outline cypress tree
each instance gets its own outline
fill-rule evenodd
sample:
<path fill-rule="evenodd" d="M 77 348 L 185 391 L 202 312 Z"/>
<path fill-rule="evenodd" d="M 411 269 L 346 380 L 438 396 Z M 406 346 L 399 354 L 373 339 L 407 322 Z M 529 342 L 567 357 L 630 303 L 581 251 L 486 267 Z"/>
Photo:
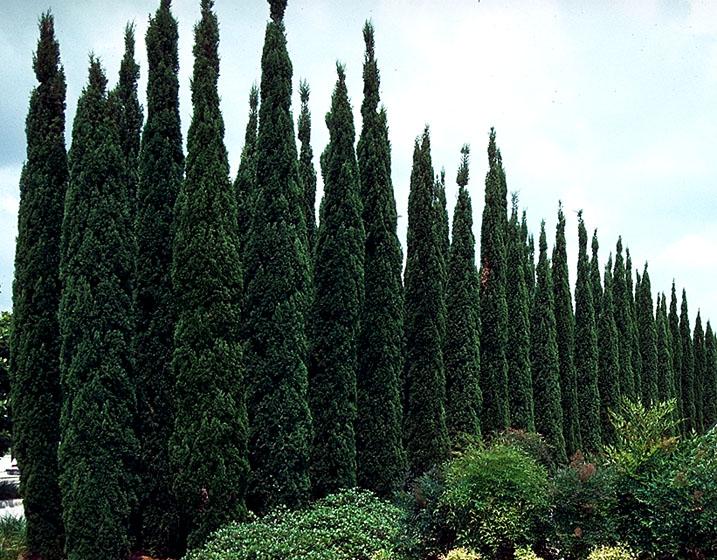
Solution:
<path fill-rule="evenodd" d="M 693 338 L 694 374 L 693 373 L 694 385 L 695 421 L 695 428 L 698 433 L 702 433 L 704 428 L 703 415 L 703 391 L 704 385 L 706 364 L 705 357 L 705 337 L 699 309 L 695 323 Z"/>
<path fill-rule="evenodd" d="M 528 257 L 526 244 L 522 238 L 520 226 L 518 222 L 517 195 L 513 194 L 511 216 L 508 229 L 507 288 L 507 297 L 509 314 L 508 327 L 508 338 L 510 350 L 507 355 L 509 378 L 509 400 L 511 419 L 511 426 L 529 431 L 535 431 L 533 395 L 530 365 L 530 313 L 529 296 L 525 281 L 526 262 Z"/>
<path fill-rule="evenodd" d="M 681 409 L 683 421 L 683 434 L 686 435 L 696 429 L 696 414 L 694 380 L 694 351 L 692 342 L 687 299 L 686 292 L 683 288 L 679 327 L 680 331 L 680 341 L 682 358 L 681 363 L 680 381 L 681 387 L 682 405 Z"/>
<path fill-rule="evenodd" d="M 237 198 L 237 218 L 240 241 L 241 254 L 243 257 L 246 244 L 248 239 L 256 193 L 256 172 L 258 111 L 259 93 L 256 86 L 251 87 L 249 99 L 249 116 L 245 134 L 245 138 L 238 171 L 234 184 Z"/>
<path fill-rule="evenodd" d="M 174 420 L 174 378 L 171 367 L 176 304 L 171 279 L 174 204 L 184 172 L 184 157 L 179 113 L 178 52 L 178 36 L 177 23 L 171 13 L 169 0 L 162 1 L 147 29 L 146 44 L 148 57 L 147 118 L 142 134 L 134 227 L 136 246 L 133 305 L 136 316 L 136 327 L 133 340 L 134 374 L 138 405 L 138 437 L 140 441 L 140 466 L 141 486 L 139 507 L 142 527 L 142 548 L 160 555 L 177 555 L 181 550 L 176 540 L 178 511 L 172 488 L 172 475 L 169 460 L 169 440 Z"/>
<path fill-rule="evenodd" d="M 598 257 L 599 245 L 597 233 L 597 229 L 595 229 L 593 235 L 591 244 L 592 256 L 590 263 L 590 279 L 592 291 L 594 310 L 594 315 L 598 323 L 601 312 L 601 306 L 603 295 L 603 289 L 601 281 L 600 269 Z"/>
<path fill-rule="evenodd" d="M 320 225 L 317 232 L 314 272 L 314 297 L 311 326 L 310 386 L 310 399 L 314 428 L 311 474 L 314 494 L 319 497 L 356 485 L 356 453 L 354 423 L 356 415 L 357 341 L 363 296 L 365 232 L 363 228 L 358 169 L 354 147 L 355 134 L 351 107 L 347 92 L 344 67 L 337 64 L 338 78 L 333 94 L 331 109 L 325 118 L 331 140 L 321 156 L 322 173 L 324 180 L 324 195 L 321 205 Z"/>
<path fill-rule="evenodd" d="M 298 137 L 300 142 L 299 165 L 299 172 L 304 195 L 304 215 L 306 224 L 308 253 L 312 257 L 315 244 L 316 228 L 315 206 L 316 192 L 316 173 L 313 162 L 313 151 L 311 145 L 311 114 L 308 106 L 310 93 L 310 89 L 307 82 L 301 80 L 300 87 L 301 112 L 298 121 Z"/>
<path fill-rule="evenodd" d="M 580 429 L 577 389 L 577 376 L 575 362 L 575 323 L 569 278 L 565 232 L 565 218 L 561 202 L 558 211 L 558 220 L 556 228 L 556 241 L 553 249 L 552 268 L 552 286 L 555 310 L 556 330 L 560 377 L 561 398 L 563 419 L 562 425 L 567 453 L 570 457 L 581 448 Z"/>
<path fill-rule="evenodd" d="M 535 247 L 533 235 L 528 233 L 527 218 L 526 211 L 523 210 L 521 219 L 520 230 L 521 238 L 526 247 L 525 266 L 524 278 L 529 297 L 529 302 L 532 297 L 535 286 Z"/>
<path fill-rule="evenodd" d="M 629 250 L 630 249 L 626 248 L 626 262 L 625 271 L 626 289 L 628 297 L 628 305 L 630 316 L 630 334 L 632 370 L 633 390 L 631 398 L 637 400 L 641 398 L 642 394 L 642 359 L 637 318 L 636 301 L 636 291 L 633 286 L 632 267 L 632 262 Z M 636 275 L 639 283 L 639 272 Z"/>
<path fill-rule="evenodd" d="M 717 424 L 717 345 L 713 331 L 710 323 L 708 320 L 705 333 L 705 379 L 703 393 L 703 420 L 705 432 L 711 429 Z"/>
<path fill-rule="evenodd" d="M 64 541 L 58 475 L 57 449 L 60 438 L 60 333 L 57 316 L 60 299 L 60 235 L 63 213 L 63 204 L 68 178 L 67 156 L 64 142 L 66 78 L 60 62 L 59 45 L 55 37 L 53 15 L 46 13 L 41 16 L 39 24 L 40 35 L 33 65 L 38 84 L 32 92 L 26 121 L 27 155 L 20 179 L 20 196 L 13 296 L 13 327 L 10 337 L 10 396 L 13 415 L 13 453 L 21 470 L 20 488 L 26 519 L 26 544 L 28 556 L 47 560 L 58 560 L 63 557 Z"/>
<path fill-rule="evenodd" d="M 267 25 L 262 61 L 261 96 L 257 145 L 257 193 L 245 260 L 245 311 L 244 332 L 248 341 L 246 353 L 247 371 L 251 371 L 249 400 L 251 481 L 250 495 L 254 509 L 261 511 L 278 504 L 297 506 L 306 502 L 310 492 L 309 463 L 311 440 L 311 418 L 308 401 L 306 318 L 310 285 L 302 188 L 291 111 L 291 82 L 292 68 L 287 49 L 283 17 L 287 0 L 270 0 L 271 18 Z"/>
<path fill-rule="evenodd" d="M 506 296 L 506 272 L 507 196 L 505 178 L 500 151 L 497 147 L 495 130 L 491 128 L 488 150 L 489 169 L 485 183 L 485 203 L 483 211 L 481 232 L 480 301 L 481 332 L 480 337 L 481 388 L 483 399 L 481 425 L 484 433 L 501 431 L 510 425 L 508 394 L 508 366 L 506 356 L 508 314 Z"/>
<path fill-rule="evenodd" d="M 441 258 L 436 233 L 436 215 L 434 203 L 434 184 L 429 132 L 427 127 L 420 141 L 415 142 L 408 208 L 407 257 L 405 275 L 405 312 L 406 368 L 404 381 L 405 401 L 404 435 L 411 478 L 418 476 L 446 459 L 449 451 L 449 439 L 446 426 L 444 403 L 445 397 L 445 378 L 441 332 L 441 322 L 446 313 L 443 307 Z"/>
<path fill-rule="evenodd" d="M 616 410 L 619 401 L 620 389 L 620 360 L 618 340 L 618 331 L 614 315 L 612 276 L 612 255 L 610 255 L 604 272 L 604 292 L 600 312 L 598 331 L 599 346 L 598 350 L 599 356 L 598 386 L 600 398 L 600 408 L 601 430 L 603 442 L 610 444 L 614 442 L 614 428 L 610 419 L 609 410 Z"/>
<path fill-rule="evenodd" d="M 581 442 L 584 450 L 593 451 L 599 448 L 601 442 L 600 423 L 600 399 L 598 387 L 598 361 L 597 340 L 589 263 L 587 253 L 587 235 L 581 211 L 578 216 L 579 249 L 575 295 L 576 306 L 575 317 L 575 359 L 579 389 L 578 394 Z"/>
<path fill-rule="evenodd" d="M 448 271 L 446 298 L 447 310 L 447 337 L 445 345 L 446 393 L 446 423 L 454 445 L 461 434 L 479 435 L 480 431 L 480 412 L 481 396 L 478 382 L 480 362 L 479 343 L 479 325 L 475 303 L 478 299 L 478 274 L 475 262 L 475 240 L 472 229 L 473 224 L 471 199 L 467 189 L 469 174 L 469 149 L 467 145 L 461 149 L 462 158 L 457 177 L 459 192 L 454 212 Z"/>
<path fill-rule="evenodd" d="M 218 23 L 213 8 L 213 0 L 201 0 L 201 21 L 195 26 L 194 65 L 192 83 L 193 116 L 188 135 L 187 172 L 177 197 L 172 277 L 178 309 L 172 366 L 175 377 L 176 418 L 171 439 L 170 456 L 175 475 L 174 486 L 182 512 L 182 524 L 190 547 L 199 546 L 209 534 L 230 520 L 241 518 L 245 512 L 245 496 L 248 473 L 247 441 L 248 433 L 242 355 L 239 327 L 242 281 L 240 246 L 237 229 L 236 194 L 229 181 L 229 167 L 217 86 L 219 71 L 218 45 L 219 41 Z"/>
<path fill-rule="evenodd" d="M 387 498 L 400 488 L 405 477 L 406 463 L 402 433 L 401 379 L 403 368 L 403 298 L 402 279 L 403 253 L 397 233 L 397 212 L 391 176 L 390 146 L 385 111 L 379 108 L 379 72 L 375 56 L 374 30 L 370 23 L 366 23 L 363 31 L 366 48 L 363 72 L 364 94 L 362 105 L 363 126 L 357 147 L 364 228 L 366 233 L 364 256 L 364 288 L 365 294 L 358 345 L 359 368 L 357 377 L 357 477 L 359 485 Z"/>
<path fill-rule="evenodd" d="M 567 461 L 563 432 L 560 389 L 560 374 L 553 297 L 553 292 L 550 265 L 547 255 L 547 245 L 544 222 L 542 222 L 539 240 L 539 257 L 536 272 L 536 285 L 531 314 L 531 358 L 535 406 L 535 422 L 537 431 L 542 434 L 550 447 L 555 461 L 562 462 Z"/>
<path fill-rule="evenodd" d="M 61 266 L 62 294 L 59 316 L 62 338 L 61 361 L 63 400 L 59 454 L 67 557 L 77 560 L 100 558 L 123 560 L 129 555 L 129 516 L 136 502 L 134 470 L 139 446 L 133 428 L 136 403 L 130 372 L 130 357 L 127 349 L 132 331 L 130 274 L 133 269 L 130 202 L 119 135 L 106 92 L 106 79 L 98 60 L 91 58 L 88 82 L 79 100 L 73 128 L 72 147 L 69 156 L 70 177 L 63 220 Z"/>
<path fill-rule="evenodd" d="M 673 279 L 671 294 L 670 311 L 669 309 L 668 321 L 672 359 L 672 366 L 673 382 L 677 404 L 677 414 L 679 419 L 685 418 L 683 408 L 681 378 L 682 372 L 682 351 L 681 336 L 679 322 L 678 307 L 675 283 Z"/>
<path fill-rule="evenodd" d="M 619 365 L 620 369 L 619 380 L 620 396 L 633 399 L 634 393 L 634 380 L 632 366 L 632 325 L 630 309 L 630 296 L 626 279 L 625 265 L 622 252 L 623 250 L 622 239 L 618 238 L 616 246 L 615 263 L 612 278 L 613 301 L 615 318 L 618 334 Z"/>
<path fill-rule="evenodd" d="M 655 404 L 658 400 L 658 376 L 657 365 L 658 361 L 657 348 L 657 334 L 655 320 L 653 313 L 654 306 L 651 291 L 651 287 L 648 269 L 646 262 L 637 297 L 638 332 L 640 339 L 640 346 L 642 361 L 642 399 L 645 405 Z"/>
<path fill-rule="evenodd" d="M 447 280 L 447 274 L 450 250 L 449 223 L 449 218 L 447 208 L 447 204 L 445 182 L 445 170 L 441 170 L 440 175 L 435 179 L 434 202 L 437 214 L 436 219 L 436 233 L 440 256 L 443 262 L 444 270 L 444 287 Z"/>
<path fill-rule="evenodd" d="M 656 314 L 657 348 L 657 375 L 658 399 L 663 402 L 675 398 L 675 392 L 672 354 L 668 322 L 666 299 L 664 292 L 658 299 L 658 310 Z"/>

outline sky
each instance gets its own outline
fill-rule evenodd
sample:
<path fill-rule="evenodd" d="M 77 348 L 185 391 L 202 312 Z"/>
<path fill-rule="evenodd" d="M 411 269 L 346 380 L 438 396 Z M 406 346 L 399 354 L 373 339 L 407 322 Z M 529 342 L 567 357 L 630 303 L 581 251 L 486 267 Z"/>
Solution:
<path fill-rule="evenodd" d="M 669 291 L 674 277 L 678 290 L 687 289 L 692 320 L 700 308 L 704 319 L 717 319 L 717 2 L 711 0 L 523 0 L 514 3 L 501 0 L 289 0 L 285 21 L 294 74 L 294 116 L 298 116 L 298 84 L 301 77 L 311 85 L 312 139 L 316 163 L 329 138 L 324 119 L 336 79 L 336 60 L 345 63 L 357 134 L 361 126 L 363 23 L 371 18 L 376 31 L 376 48 L 382 82 L 381 96 L 388 113 L 400 237 L 405 244 L 406 212 L 414 140 L 429 124 L 435 170 L 446 169 L 449 213 L 457 197 L 455 178 L 463 143 L 471 145 L 471 181 L 476 237 L 481 222 L 489 129 L 495 126 L 511 192 L 516 191 L 536 238 L 543 218 L 552 248 L 559 200 L 565 205 L 572 284 L 577 253 L 577 211 L 582 209 L 588 230 L 598 229 L 601 263 L 605 263 L 620 234 L 638 268 L 648 262 L 653 291 Z M 51 7 L 67 79 L 68 149 L 77 100 L 86 81 L 89 52 L 99 55 L 113 85 L 122 55 L 124 25 L 131 20 L 136 25 L 141 97 L 144 103 L 147 73 L 144 39 L 149 19 L 160 0 L 1 0 L 0 5 L 0 59 L 2 63 L 0 105 L 0 309 L 10 309 L 20 172 L 25 156 L 24 124 L 29 94 L 35 84 L 32 68 L 39 14 Z M 259 81 L 261 52 L 269 8 L 264 0 L 215 0 L 221 35 L 221 74 L 219 83 L 232 175 L 237 170 L 248 114 L 250 85 Z M 199 0 L 173 0 L 180 36 L 180 102 L 184 138 L 191 119 L 190 88 L 193 26 L 199 16 Z"/>

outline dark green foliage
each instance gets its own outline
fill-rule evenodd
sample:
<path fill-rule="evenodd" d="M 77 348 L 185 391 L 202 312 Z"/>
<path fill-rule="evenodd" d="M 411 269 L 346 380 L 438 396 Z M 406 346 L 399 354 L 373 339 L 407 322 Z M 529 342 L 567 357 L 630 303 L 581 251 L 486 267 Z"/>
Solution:
<path fill-rule="evenodd" d="M 338 78 L 333 94 L 331 109 L 326 118 L 330 140 L 321 157 L 322 174 L 324 179 L 324 195 L 321 205 L 320 225 L 317 234 L 314 267 L 314 297 L 311 317 L 309 374 L 310 400 L 314 431 L 311 465 L 311 476 L 314 495 L 321 497 L 356 485 L 356 453 L 354 424 L 356 415 L 357 369 L 357 342 L 363 297 L 365 232 L 363 227 L 358 168 L 354 147 L 355 134 L 351 107 L 347 92 L 344 67 L 337 64 Z"/>
<path fill-rule="evenodd" d="M 484 433 L 499 432 L 510 425 L 510 416 L 508 397 L 508 366 L 506 356 L 508 311 L 506 297 L 506 246 L 507 224 L 507 190 L 501 155 L 496 145 L 495 129 L 491 129 L 488 150 L 489 169 L 485 182 L 485 202 L 482 219 L 481 235 L 480 290 L 480 319 L 481 329 L 480 340 L 481 386 L 483 401 L 481 424 Z"/>
<path fill-rule="evenodd" d="M 292 67 L 288 54 L 282 16 L 286 1 L 272 0 L 272 20 L 267 24 L 262 62 L 261 97 L 257 146 L 257 193 L 244 263 L 245 281 L 244 333 L 247 343 L 245 356 L 249 378 L 250 459 L 252 470 L 250 492 L 253 508 L 262 511 L 277 504 L 295 506 L 305 503 L 309 495 L 309 459 L 311 440 L 311 419 L 308 402 L 306 321 L 310 280 L 303 207 L 303 191 L 298 166 L 298 160 L 291 109 L 291 88 Z"/>
<path fill-rule="evenodd" d="M 178 36 L 177 23 L 171 13 L 169 1 L 163 1 L 150 22 L 146 37 L 148 58 L 147 119 L 142 135 L 134 228 L 137 246 L 133 304 L 136 317 L 136 328 L 133 341 L 134 371 L 139 414 L 137 431 L 141 447 L 141 500 L 139 505 L 142 529 L 142 548 L 161 555 L 180 553 L 177 541 L 177 506 L 173 495 L 168 443 L 173 424 L 174 392 L 174 376 L 171 370 L 174 326 L 176 311 L 171 275 L 174 205 L 183 175 L 184 160 L 178 97 Z"/>
<path fill-rule="evenodd" d="M 304 215 L 306 223 L 308 254 L 312 256 L 315 244 L 316 228 L 315 205 L 316 197 L 316 173 L 313 162 L 313 153 L 311 145 L 311 114 L 308 106 L 310 91 L 308 84 L 304 80 L 300 84 L 301 111 L 298 121 L 298 137 L 301 145 L 299 156 L 299 170 L 304 196 Z"/>
<path fill-rule="evenodd" d="M 623 252 L 622 239 L 619 238 L 616 245 L 615 263 L 613 271 L 612 282 L 614 313 L 618 336 L 619 364 L 620 371 L 619 376 L 620 395 L 629 398 L 634 398 L 634 380 L 632 366 L 632 318 L 630 310 L 630 296 L 626 279 L 626 273 Z"/>
<path fill-rule="evenodd" d="M 405 396 L 404 435 L 411 478 L 420 475 L 447 458 L 449 446 L 444 407 L 445 395 L 445 376 L 441 335 L 441 322 L 445 315 L 445 305 L 442 290 L 442 273 L 440 252 L 436 239 L 433 181 L 429 131 L 427 127 L 420 140 L 415 143 L 408 208 L 407 257 L 405 276 L 405 325 L 406 357 L 404 385 Z"/>
<path fill-rule="evenodd" d="M 629 339 L 631 342 L 631 361 L 633 386 L 632 399 L 641 398 L 642 392 L 641 384 L 642 372 L 642 357 L 640 347 L 639 331 L 638 324 L 636 303 L 636 290 L 634 290 L 632 275 L 632 262 L 629 250 L 626 247 L 625 279 L 628 298 L 628 307 L 630 314 L 630 330 Z M 639 282 L 639 272 L 636 275 Z"/>
<path fill-rule="evenodd" d="M 590 280 L 593 299 L 594 313 L 597 323 L 600 317 L 603 294 L 603 289 L 601 281 L 600 269 L 598 257 L 599 245 L 597 233 L 597 229 L 595 229 L 593 235 L 591 244 L 592 256 L 590 263 Z"/>
<path fill-rule="evenodd" d="M 446 424 L 454 446 L 461 434 L 480 435 L 480 417 L 481 397 L 479 385 L 480 354 L 479 349 L 479 317 L 475 304 L 478 299 L 478 274 L 475 262 L 475 240 L 472 229 L 473 224 L 471 199 L 467 189 L 469 170 L 469 150 L 467 145 L 462 148 L 462 159 L 457 178 L 459 189 L 458 199 L 454 211 L 452 231 L 452 242 L 450 247 L 446 296 L 447 318 L 447 336 L 444 346 L 446 377 Z"/>
<path fill-rule="evenodd" d="M 708 320 L 705 333 L 705 377 L 703 389 L 703 422 L 705 431 L 712 429 L 717 423 L 717 342 L 710 323 Z"/>
<path fill-rule="evenodd" d="M 691 330 L 689 318 L 686 292 L 683 288 L 679 327 L 680 333 L 680 339 L 682 357 L 681 361 L 680 382 L 682 402 L 680 409 L 683 421 L 683 436 L 696 428 L 696 413 L 695 398 L 694 375 L 694 349 L 691 336 Z"/>
<path fill-rule="evenodd" d="M 609 410 L 614 410 L 617 406 L 620 393 L 620 374 L 618 332 L 614 316 L 612 277 L 612 256 L 610 256 L 606 266 L 604 277 L 604 290 L 598 323 L 598 353 L 599 357 L 598 378 L 598 386 L 600 398 L 600 415 L 602 439 L 604 443 L 612 443 L 614 439 L 613 427 L 610 421 Z"/>
<path fill-rule="evenodd" d="M 700 312 L 698 309 L 693 335 L 694 374 L 693 372 L 694 385 L 695 428 L 698 433 L 702 433 L 704 428 L 703 417 L 703 392 L 704 386 L 706 365 L 705 348 L 705 339 Z"/>
<path fill-rule="evenodd" d="M 209 534 L 230 520 L 240 519 L 246 512 L 244 499 L 249 469 L 247 451 L 248 430 L 240 332 L 240 309 L 242 294 L 241 256 L 236 217 L 236 195 L 228 179 L 229 167 L 224 140 L 224 122 L 220 111 L 217 84 L 219 72 L 218 46 L 219 42 L 218 24 L 211 0 L 202 0 L 200 22 L 195 26 L 194 65 L 192 84 L 193 115 L 188 134 L 187 170 L 175 206 L 175 231 L 172 273 L 177 309 L 172 366 L 175 377 L 176 413 L 170 448 L 170 459 L 175 474 L 174 488 L 181 509 L 182 535 L 192 547 L 202 544 Z"/>
<path fill-rule="evenodd" d="M 600 398 L 598 386 L 598 361 L 597 338 L 589 264 L 587 254 L 587 234 L 581 212 L 578 212 L 578 226 L 579 248 L 575 294 L 576 305 L 575 320 L 575 359 L 577 374 L 578 395 L 580 422 L 580 429 L 582 448 L 587 451 L 596 451 L 601 443 L 600 416 Z"/>
<path fill-rule="evenodd" d="M 531 431 L 535 430 L 532 380 L 530 366 L 530 299 L 524 276 L 527 269 L 526 262 L 529 258 L 527 246 L 521 235 L 520 225 L 518 222 L 517 195 L 513 194 L 511 218 L 508 226 L 507 271 L 508 333 L 508 343 L 510 350 L 507 354 L 509 385 L 509 402 L 512 427 Z"/>
<path fill-rule="evenodd" d="M 528 233 L 527 218 L 526 211 L 523 210 L 521 219 L 520 230 L 520 235 L 522 240 L 526 247 L 525 269 L 524 276 L 527 290 L 530 300 L 532 297 L 535 285 L 535 251 L 533 235 Z"/>
<path fill-rule="evenodd" d="M 684 418 L 681 381 L 682 369 L 682 350 L 681 337 L 679 323 L 678 306 L 675 282 L 673 281 L 672 286 L 670 306 L 669 314 L 668 318 L 672 364 L 673 383 L 677 402 L 677 414 L 678 418 Z"/>
<path fill-rule="evenodd" d="M 672 354 L 667 312 L 667 306 L 664 292 L 658 299 L 658 309 L 656 315 L 657 347 L 657 382 L 658 400 L 663 402 L 672 399 L 676 399 L 676 395 L 674 383 L 674 378 Z"/>
<path fill-rule="evenodd" d="M 256 161 L 257 153 L 256 149 L 257 137 L 259 93 L 257 87 L 253 86 L 250 91 L 249 104 L 250 108 L 248 121 L 245 133 L 245 138 L 238 171 L 234 184 L 237 197 L 237 220 L 241 251 L 243 256 L 249 234 L 256 194 Z"/>
<path fill-rule="evenodd" d="M 365 296 L 361 320 L 358 352 L 356 441 L 357 451 L 357 479 L 360 486 L 370 489 L 382 496 L 389 496 L 401 487 L 405 476 L 406 459 L 403 447 L 402 425 L 401 379 L 403 368 L 403 300 L 402 279 L 403 257 L 401 245 L 397 234 L 397 212 L 391 177 L 391 161 L 385 110 L 379 108 L 379 73 L 375 57 L 373 28 L 368 22 L 364 28 L 366 51 L 364 66 L 364 97 L 362 105 L 363 126 L 357 148 L 364 227 L 366 238 L 364 257 L 364 284 Z"/>
<path fill-rule="evenodd" d="M 555 309 L 556 332 L 559 363 L 562 412 L 563 422 L 562 422 L 566 450 L 569 457 L 581 448 L 580 429 L 577 389 L 577 377 L 575 361 L 575 322 L 569 278 L 565 232 L 565 217 L 561 202 L 558 211 L 558 220 L 556 228 L 556 237 L 552 255 L 552 286 Z"/>
<path fill-rule="evenodd" d="M 68 178 L 67 157 L 65 147 L 65 75 L 60 63 L 59 47 L 54 34 L 54 20 L 49 12 L 40 17 L 40 37 L 33 64 L 38 84 L 31 94 L 29 110 L 26 121 L 27 154 L 20 181 L 20 197 L 13 291 L 13 330 L 10 340 L 10 358 L 11 400 L 13 412 L 13 452 L 22 471 L 21 488 L 27 522 L 27 552 L 47 560 L 56 560 L 62 557 L 64 542 L 58 481 L 57 447 L 60 437 L 60 335 L 57 316 L 60 298 L 60 234 L 63 215 L 63 205 Z"/>
<path fill-rule="evenodd" d="M 533 299 L 531 314 L 531 360 L 535 413 L 535 423 L 537 431 L 542 434 L 552 450 L 554 458 L 557 462 L 566 462 L 565 440 L 563 434 L 563 416 L 561 406 L 560 374 L 556 334 L 555 309 L 550 264 L 547 255 L 547 245 L 544 222 L 542 222 L 539 243 L 539 256 L 536 274 L 536 287 Z"/>
<path fill-rule="evenodd" d="M 10 413 L 10 404 L 9 400 L 10 394 L 9 364 L 10 354 L 10 343 L 12 314 L 3 311 L 0 315 L 0 457 L 4 456 L 11 447 L 11 439 L 12 423 Z"/>
<path fill-rule="evenodd" d="M 124 560 L 129 554 L 129 519 L 136 503 L 134 474 L 139 445 L 133 430 L 136 401 L 130 373 L 130 355 L 128 351 L 132 331 L 130 274 L 133 269 L 132 225 L 128 186 L 124 178 L 124 160 L 119 137 L 106 92 L 106 79 L 98 61 L 91 58 L 88 84 L 79 101 L 73 128 L 72 147 L 69 156 L 70 176 L 62 230 L 61 278 L 63 287 L 59 315 L 62 339 L 61 362 L 63 397 L 59 458 L 67 557 L 73 560 L 107 559 Z"/>
<path fill-rule="evenodd" d="M 445 180 L 445 170 L 441 170 L 440 175 L 436 178 L 434 190 L 434 202 L 436 213 L 436 237 L 440 255 L 443 262 L 444 276 L 444 291 L 447 280 L 449 255 L 450 251 L 449 222 L 447 207 Z"/>
<path fill-rule="evenodd" d="M 642 360 L 642 374 L 641 385 L 642 393 L 641 397 L 646 406 L 658 402 L 657 337 L 655 318 L 653 314 L 654 306 L 652 297 L 649 273 L 646 263 L 636 297 L 637 325 L 640 341 L 640 348 Z"/>

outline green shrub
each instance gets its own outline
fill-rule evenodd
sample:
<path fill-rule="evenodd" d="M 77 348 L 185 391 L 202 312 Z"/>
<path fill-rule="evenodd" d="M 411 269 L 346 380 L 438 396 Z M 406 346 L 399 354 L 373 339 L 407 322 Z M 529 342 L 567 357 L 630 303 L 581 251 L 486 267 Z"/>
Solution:
<path fill-rule="evenodd" d="M 521 450 L 503 445 L 496 445 L 487 449 L 471 448 L 448 464 L 446 472 L 445 490 L 440 499 L 440 504 L 447 526 L 456 533 L 456 545 L 470 548 L 492 555 L 497 553 L 501 555 L 517 546 L 534 544 L 539 538 L 541 522 L 547 517 L 549 508 L 547 470 Z"/>
<path fill-rule="evenodd" d="M 17 560 L 24 550 L 25 544 L 25 536 L 26 526 L 25 519 L 6 515 L 0 517 L 0 560 Z"/>
<path fill-rule="evenodd" d="M 188 554 L 185 559 L 192 560 L 369 560 L 373 558 L 401 560 L 396 551 L 401 534 L 403 512 L 397 507 L 378 498 L 368 491 L 349 490 L 322 499 L 306 509 L 293 511 L 279 509 L 258 520 L 240 524 L 233 523 L 217 531 L 204 547 Z"/>
<path fill-rule="evenodd" d="M 636 557 L 629 549 L 623 546 L 614 546 L 610 547 L 606 546 L 601 546 L 593 549 L 588 556 L 588 560 L 634 560 Z"/>
<path fill-rule="evenodd" d="M 545 467 L 550 471 L 554 468 L 554 450 L 545 442 L 544 437 L 540 434 L 519 429 L 510 428 L 500 433 L 494 440 L 494 445 L 502 445 L 510 447 L 514 447 L 523 451 L 537 462 Z"/>
<path fill-rule="evenodd" d="M 514 559 L 517 560 L 542 560 L 531 548 L 527 547 L 520 547 L 515 550 Z"/>
<path fill-rule="evenodd" d="M 463 548 L 459 548 L 449 551 L 444 557 L 443 555 L 442 560 L 481 560 L 481 556 L 477 553 Z"/>

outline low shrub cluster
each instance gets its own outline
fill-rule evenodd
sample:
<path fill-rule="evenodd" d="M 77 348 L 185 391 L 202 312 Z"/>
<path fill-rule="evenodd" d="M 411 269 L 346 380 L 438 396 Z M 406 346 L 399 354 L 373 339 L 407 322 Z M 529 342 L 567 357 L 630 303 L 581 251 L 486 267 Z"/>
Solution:
<path fill-rule="evenodd" d="M 25 535 L 26 524 L 24 519 L 6 515 L 0 517 L 0 560 L 16 560 L 21 557 L 24 551 Z"/>

